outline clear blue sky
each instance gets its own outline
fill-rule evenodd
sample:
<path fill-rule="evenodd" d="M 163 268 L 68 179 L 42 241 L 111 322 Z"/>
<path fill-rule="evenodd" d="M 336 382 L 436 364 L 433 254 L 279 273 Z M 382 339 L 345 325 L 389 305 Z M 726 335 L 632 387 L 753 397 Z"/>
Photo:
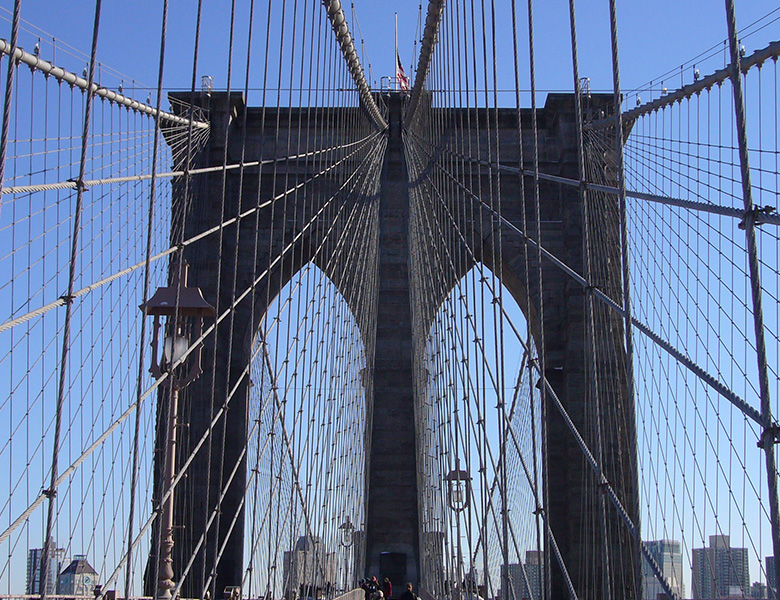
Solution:
<path fill-rule="evenodd" d="M 710 0 L 658 0 L 654 2 L 621 2 L 618 7 L 622 81 L 625 90 L 636 88 L 670 70 L 677 70 L 675 77 L 667 77 L 669 89 L 678 86 L 680 65 L 725 38 L 726 28 L 723 3 Z M 122 2 L 106 0 L 104 4 L 98 56 L 103 63 L 150 86 L 155 86 L 162 2 L 149 0 Z M 411 64 L 420 5 L 426 11 L 427 3 L 414 0 L 387 2 L 372 0 L 355 0 L 354 6 L 376 78 L 393 74 L 394 12 L 398 12 L 400 56 L 407 68 Z M 572 83 L 567 0 L 550 0 L 535 4 L 537 75 L 538 89 L 570 90 Z M 607 1 L 578 1 L 578 36 L 581 76 L 591 78 L 592 89 L 611 89 L 611 71 Z M 88 54 L 93 20 L 93 2 L 84 1 L 38 0 L 24 3 L 22 17 L 36 26 Z M 190 85 L 196 1 L 177 0 L 170 3 L 168 55 L 164 87 L 182 89 Z M 215 88 L 226 86 L 226 62 L 230 2 L 205 1 L 198 75 L 209 74 L 215 78 Z M 737 3 L 738 26 L 745 27 L 760 17 L 778 8 L 778 3 L 762 0 L 743 0 Z M 511 83 L 511 19 L 499 5 L 499 21 L 507 27 L 499 33 L 499 44 L 506 47 L 505 64 L 499 64 L 499 80 Z M 745 40 L 748 52 L 777 37 L 778 26 L 774 24 L 768 30 Z M 237 1 L 237 35 L 245 37 L 249 1 Z M 527 80 L 527 55 L 525 42 L 521 42 L 521 81 Z M 237 41 L 236 65 L 239 73 L 244 60 L 241 43 Z M 6 19 L 13 4 L 12 0 L 1 0 Z M 520 24 L 525 21 L 525 2 L 518 2 Z M 35 42 L 30 35 L 20 41 L 29 48 Z M 256 12 L 266 11 L 267 3 L 257 1 Z M 252 85 L 261 85 L 259 72 L 252 76 Z M 234 88 L 241 86 L 243 78 L 235 75 Z M 345 1 L 345 11 L 351 21 L 351 5 Z M 692 77 L 692 68 L 685 68 L 686 82 Z M 702 73 L 710 72 L 708 65 L 701 65 Z M 360 40 L 357 28 L 352 24 L 354 36 Z M 713 63 L 715 69 L 722 66 L 722 61 Z M 76 67 L 84 64 L 74 60 Z M 9 38 L 7 31 L 0 36 Z"/>

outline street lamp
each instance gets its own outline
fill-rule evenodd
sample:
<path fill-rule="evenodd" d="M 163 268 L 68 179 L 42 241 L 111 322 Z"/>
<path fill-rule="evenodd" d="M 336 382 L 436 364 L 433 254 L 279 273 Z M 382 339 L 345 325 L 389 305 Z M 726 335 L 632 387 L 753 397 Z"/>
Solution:
<path fill-rule="evenodd" d="M 462 586 L 461 571 L 461 566 L 463 563 L 460 533 L 460 514 L 470 505 L 471 487 L 471 479 L 467 471 L 461 469 L 459 459 L 456 459 L 456 468 L 451 471 L 443 478 L 447 483 L 447 500 L 449 506 L 456 514 L 457 558 L 455 567 L 457 572 L 454 583 L 453 596 L 456 600 L 460 600 L 462 597 L 461 584 Z"/>
<path fill-rule="evenodd" d="M 349 571 L 348 573 L 348 562 L 349 548 L 353 545 L 354 539 L 354 526 L 351 522 L 349 516 L 347 516 L 344 522 L 338 528 L 340 532 L 340 543 L 345 549 L 345 580 L 344 591 L 347 592 Z"/>
<path fill-rule="evenodd" d="M 456 467 L 444 479 L 448 485 L 447 495 L 449 507 L 457 513 L 459 513 L 466 509 L 470 504 L 471 486 L 471 479 L 467 472 L 460 469 L 459 460 L 457 460 Z"/>
<path fill-rule="evenodd" d="M 157 379 L 168 373 L 171 379 L 170 398 L 166 432 L 167 443 L 165 468 L 160 498 L 173 486 L 176 467 L 175 457 L 178 402 L 178 392 L 197 379 L 202 372 L 201 363 L 202 344 L 199 340 L 201 335 L 203 318 L 214 316 L 215 310 L 203 297 L 200 288 L 187 286 L 188 265 L 183 261 L 170 287 L 160 287 L 151 298 L 139 307 L 145 316 L 154 316 L 150 373 Z M 173 517 L 174 495 L 172 489 L 162 508 L 160 527 L 162 536 L 158 559 L 158 577 L 156 599 L 161 600 L 170 600 L 174 589 L 172 560 L 173 540 Z M 158 362 L 158 351 L 160 340 L 161 317 L 166 317 L 165 334 L 162 343 L 162 358 Z M 184 363 L 186 358 L 190 362 L 189 370 L 185 372 Z M 192 342 L 198 344 L 186 356 Z"/>

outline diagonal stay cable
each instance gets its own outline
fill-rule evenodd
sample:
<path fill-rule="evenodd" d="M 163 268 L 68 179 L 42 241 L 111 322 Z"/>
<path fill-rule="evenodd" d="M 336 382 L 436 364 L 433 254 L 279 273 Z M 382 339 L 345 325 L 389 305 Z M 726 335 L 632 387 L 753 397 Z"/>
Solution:
<path fill-rule="evenodd" d="M 177 170 L 161 173 L 157 173 L 154 177 L 159 180 L 190 175 L 188 176 L 218 172 L 226 170 L 246 169 L 301 159 L 305 159 L 322 154 L 362 144 L 378 133 L 372 133 L 359 140 L 318 150 L 270 159 L 255 161 L 233 163 L 222 166 L 223 165 L 184 170 Z M 46 184 L 11 186 L 3 187 L 0 191 L 1 195 L 22 194 L 67 189 L 77 189 L 77 182 L 72 180 Z M 122 176 L 83 181 L 84 185 L 88 188 L 103 185 L 151 180 L 153 174 L 144 174 L 140 175 Z"/>
<path fill-rule="evenodd" d="M 361 147 L 314 175 L 272 198 L 257 205 L 228 220 L 221 224 L 225 228 L 254 213 L 258 212 L 293 193 L 318 178 L 323 176 L 360 152 Z M 66 299 L 62 297 L 39 308 L 4 322 L 0 325 L 0 333 L 27 321 L 42 315 L 55 308 L 66 304 Z M 145 266 L 147 261 L 142 261 L 73 292 L 72 296 L 76 298 L 81 296 Z M 191 245 L 219 231 L 220 225 L 217 225 L 182 242 L 183 247 Z M 156 254 L 149 259 L 151 263 L 170 255 L 178 250 L 179 246 L 173 246 Z M 365 145 L 379 137 L 381 133 L 375 133 L 364 138 Z M 222 170 L 219 166 L 216 170 Z"/>
<path fill-rule="evenodd" d="M 768 428 L 771 424 L 765 424 L 759 412 L 738 395 L 699 366 L 695 362 L 653 331 L 647 326 L 632 315 L 632 322 L 635 327 L 687 368 L 710 387 L 758 424 Z M 542 254 L 556 266 L 562 270 L 583 287 L 591 288 L 595 297 L 625 319 L 625 312 L 622 306 L 616 302 L 598 287 L 590 285 L 588 281 L 551 252 L 542 247 L 532 238 L 528 236 L 516 225 L 501 215 L 496 215 L 500 220 L 502 224 L 523 238 L 524 242 L 535 248 L 541 249 Z M 490 207 L 484 201 L 461 182 L 456 181 L 457 185 L 466 193 L 468 197 L 482 205 L 484 210 L 491 211 Z M 433 163 L 449 177 L 453 177 L 438 164 Z"/>
<path fill-rule="evenodd" d="M 354 176 L 354 172 L 345 182 L 325 203 L 320 209 L 293 239 L 287 244 L 283 250 L 241 295 L 237 297 L 229 307 L 217 318 L 215 323 L 206 329 L 190 346 L 172 366 L 173 369 L 186 361 L 192 351 L 208 337 L 214 330 L 217 324 L 226 318 L 230 313 L 278 264 L 312 226 L 327 207 Z M 76 459 L 53 483 L 52 488 L 56 489 L 82 464 L 133 411 L 161 385 L 168 379 L 168 375 L 164 374 L 159 378 L 107 428 L 105 432 Z M 0 535 L 0 544 L 9 537 L 48 496 L 42 492 Z M 374 154 L 370 154 L 363 161 L 367 162 Z"/>
<path fill-rule="evenodd" d="M 236 383 L 227 395 L 226 402 L 214 416 L 206 430 L 185 461 L 171 485 L 165 492 L 160 503 L 164 503 L 169 496 L 175 489 L 183 477 L 185 477 L 188 469 L 203 446 L 210 437 L 212 431 L 228 408 L 231 400 L 239 388 L 242 380 L 249 372 L 250 367 L 248 365 L 239 376 Z M 132 544 L 130 551 L 134 550 L 143 538 L 145 533 L 155 519 L 158 513 L 153 513 L 141 529 Z M 119 424 L 120 420 L 118 420 L 89 449 L 90 454 L 115 428 Z M 166 380 L 170 376 L 166 373 L 144 393 L 142 400 L 146 398 L 149 394 Z M 200 339 L 196 340 L 190 348 L 196 347 L 208 336 L 214 325 L 202 334 Z M 331 225 L 331 227 L 315 253 L 319 253 L 327 241 L 335 225 Z M 130 553 L 127 553 L 117 566 L 112 578 L 117 575 Z M 130 414 L 137 403 L 127 409 L 120 419 L 122 420 Z M 188 350 L 179 362 L 175 363 L 172 368 L 184 361 L 191 350 Z M 235 306 L 231 306 L 220 317 L 224 318 Z M 80 460 L 86 459 L 89 454 L 85 453 Z M 253 287 L 263 278 L 262 273 Z M 36 508 L 31 506 L 28 510 L 31 512 Z M 6 531 L 3 535 L 9 534 L 13 531 Z M 259 346 L 254 355 L 260 351 Z M 64 480 L 65 472 L 60 479 Z M 16 521 L 24 522 L 21 518 Z"/>
<path fill-rule="evenodd" d="M 537 361 L 533 360 L 530 362 L 543 381 L 544 386 L 578 445 L 586 460 L 594 472 L 599 482 L 599 486 L 604 490 L 632 537 L 639 541 L 641 553 L 647 561 L 659 582 L 666 581 L 661 569 L 652 553 L 642 539 L 640 533 L 625 509 L 620 499 L 611 484 L 604 475 L 600 465 L 591 452 L 587 444 L 579 432 L 557 394 L 545 375 L 541 371 Z M 673 600 L 679 600 L 678 596 L 671 589 L 667 590 Z"/>
<path fill-rule="evenodd" d="M 627 189 L 624 193 L 627 197 L 720 215 L 743 219 L 745 214 L 744 210 L 712 203 L 679 198 Z M 621 192 L 617 187 L 588 182 L 545 173 L 538 173 L 539 179 L 574 187 L 584 185 L 586 190 L 601 192 L 618 196 Z M 534 176 L 534 171 L 497 163 L 460 154 L 449 149 L 438 146 L 434 146 L 436 150 L 449 154 L 470 162 L 505 172 L 527 176 Z M 757 224 L 767 224 L 780 225 L 780 215 L 765 211 L 761 211 L 756 214 Z M 412 131 L 407 131 L 411 136 L 416 134 Z"/>

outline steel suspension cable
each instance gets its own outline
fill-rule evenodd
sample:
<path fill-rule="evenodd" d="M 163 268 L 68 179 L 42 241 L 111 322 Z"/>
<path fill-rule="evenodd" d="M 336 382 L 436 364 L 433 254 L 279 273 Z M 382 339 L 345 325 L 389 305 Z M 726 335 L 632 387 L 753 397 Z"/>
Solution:
<path fill-rule="evenodd" d="M 85 104 L 80 163 L 79 168 L 77 193 L 71 241 L 71 248 L 64 320 L 58 391 L 55 412 L 55 424 L 49 489 L 44 492 L 48 499 L 46 530 L 40 564 L 41 598 L 45 600 L 48 591 L 43 584 L 46 580 L 49 557 L 51 549 L 47 540 L 51 539 L 54 526 L 56 490 L 55 483 L 58 477 L 58 460 L 63 407 L 66 391 L 67 365 L 70 346 L 70 331 L 73 299 L 72 294 L 75 286 L 76 270 L 79 248 L 79 236 L 81 232 L 81 221 L 84 189 L 83 180 L 85 173 L 90 130 L 93 95 L 88 92 Z M 93 35 L 88 80 L 91 85 L 94 80 L 100 18 L 101 0 L 96 0 L 94 15 Z M 9 74 L 9 86 L 12 87 L 12 76 Z M 9 70 L 13 67 L 11 63 Z"/>
<path fill-rule="evenodd" d="M 10 127 L 11 109 L 14 87 L 14 78 L 16 67 L 14 60 L 9 60 L 6 78 L 5 97 L 4 95 L 2 129 L 0 132 L 0 191 L 2 190 L 5 173 L 5 168 Z M 15 0 L 13 12 L 10 46 L 14 53 L 17 48 L 19 26 L 21 10 L 21 0 Z M 0 211 L 2 208 L 2 201 L 0 196 Z"/>
<path fill-rule="evenodd" d="M 131 582 L 133 567 L 132 552 L 133 548 L 132 544 L 135 515 L 135 501 L 139 464 L 141 410 L 136 410 L 134 428 L 130 491 L 130 505 L 127 529 L 127 562 L 125 580 L 125 597 L 130 599 L 131 591 Z M 150 186 L 143 289 L 143 306 L 148 302 L 151 281 L 151 274 L 150 267 L 151 263 L 152 237 L 155 202 L 156 180 L 160 126 L 159 117 L 155 121 L 152 159 L 151 184 Z M 162 90 L 165 59 L 165 48 L 167 33 L 168 0 L 164 0 L 163 6 L 158 69 L 158 75 L 156 109 L 159 116 L 162 97 Z M 140 396 L 142 392 L 142 381 L 145 362 L 146 330 L 146 319 L 142 319 L 140 337 L 137 380 L 136 385 L 136 405 L 140 405 Z"/>
<path fill-rule="evenodd" d="M 761 282 L 756 235 L 751 176 L 747 140 L 747 134 L 740 62 L 740 54 L 734 4 L 733 0 L 725 0 L 731 62 L 731 74 L 742 180 L 742 187 L 745 211 L 745 228 L 750 276 L 761 407 L 761 416 L 764 428 L 759 443 L 765 453 L 767 480 L 769 490 L 770 516 L 774 556 L 780 556 L 780 501 L 778 497 L 778 480 L 774 446 L 777 435 L 773 432 L 777 427 L 772 414 L 767 359 Z M 780 591 L 780 571 L 775 569 L 775 589 Z"/>

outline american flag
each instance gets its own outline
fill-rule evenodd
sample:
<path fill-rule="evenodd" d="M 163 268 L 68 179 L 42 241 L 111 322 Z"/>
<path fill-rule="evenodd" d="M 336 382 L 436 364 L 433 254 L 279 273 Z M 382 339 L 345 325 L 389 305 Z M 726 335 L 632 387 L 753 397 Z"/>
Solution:
<path fill-rule="evenodd" d="M 396 52 L 396 78 L 402 91 L 409 91 L 409 81 L 406 75 L 399 56 L 398 52 Z"/>

